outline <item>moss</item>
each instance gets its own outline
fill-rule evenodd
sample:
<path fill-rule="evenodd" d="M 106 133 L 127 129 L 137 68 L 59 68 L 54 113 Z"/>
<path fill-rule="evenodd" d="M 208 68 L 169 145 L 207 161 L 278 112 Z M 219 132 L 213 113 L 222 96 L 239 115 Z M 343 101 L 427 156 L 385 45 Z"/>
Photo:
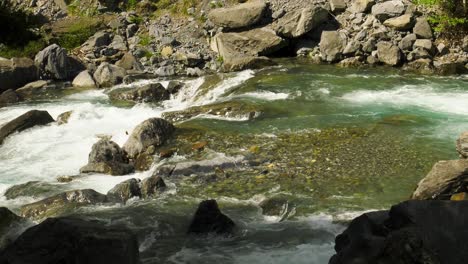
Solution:
<path fill-rule="evenodd" d="M 93 19 L 85 18 L 77 18 L 72 20 L 67 24 L 65 24 L 51 41 L 51 42 L 56 43 L 65 48 L 71 50 L 81 45 L 85 42 L 93 35 L 102 28 L 103 24 L 101 20 L 97 18 Z"/>

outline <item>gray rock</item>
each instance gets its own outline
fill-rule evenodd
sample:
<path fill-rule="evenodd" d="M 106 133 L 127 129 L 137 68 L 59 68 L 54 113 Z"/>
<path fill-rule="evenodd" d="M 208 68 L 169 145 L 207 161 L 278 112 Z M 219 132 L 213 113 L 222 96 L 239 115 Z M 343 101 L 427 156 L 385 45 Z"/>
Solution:
<path fill-rule="evenodd" d="M 278 34 L 285 37 L 290 38 L 296 38 L 301 36 L 307 33 L 316 28 L 323 23 L 328 20 L 328 12 L 324 8 L 320 7 L 309 7 L 297 11 L 288 13 L 277 21 L 277 25 L 275 29 Z"/>
<path fill-rule="evenodd" d="M 0 94 L 0 107 L 16 103 L 21 101 L 22 99 L 18 93 L 11 89 L 9 89 Z"/>
<path fill-rule="evenodd" d="M 369 54 L 373 52 L 376 48 L 377 43 L 376 42 L 375 38 L 371 37 L 363 44 L 362 50 L 367 53 Z"/>
<path fill-rule="evenodd" d="M 450 198 L 450 195 L 459 192 L 455 189 L 466 179 L 466 174 L 468 170 L 468 160 L 466 159 L 460 160 L 440 161 L 436 163 L 426 177 L 425 177 L 419 182 L 417 187 L 412 196 L 412 199 L 422 200 L 442 198 L 442 196 L 448 195 Z"/>
<path fill-rule="evenodd" d="M 75 60 L 68 56 L 68 53 L 66 49 L 62 48 L 56 44 L 52 44 L 41 51 L 37 54 L 34 61 L 37 67 L 39 68 L 41 77 L 48 79 L 67 80 L 74 77 L 84 68 Z"/>
<path fill-rule="evenodd" d="M 208 17 L 216 26 L 221 27 L 228 29 L 235 29 L 249 27 L 254 25 L 259 22 L 262 17 L 267 6 L 263 0 L 257 0 L 238 5 L 228 8 L 218 8 L 211 11 L 208 15 Z"/>
<path fill-rule="evenodd" d="M 115 35 L 111 43 L 110 42 L 109 48 L 111 48 L 118 51 L 127 51 L 127 45 L 125 40 L 124 37 L 123 37 L 119 35 Z"/>
<path fill-rule="evenodd" d="M 95 88 L 96 86 L 96 84 L 92 76 L 89 72 L 90 71 L 85 70 L 78 74 L 74 79 L 72 83 L 73 86 L 76 87 Z"/>
<path fill-rule="evenodd" d="M 122 83 L 123 79 L 124 78 L 126 74 L 126 70 L 123 68 L 110 64 L 106 62 L 104 62 L 100 64 L 100 65 L 97 69 L 94 74 L 94 78 L 97 84 L 101 87 L 109 87 Z"/>
<path fill-rule="evenodd" d="M 111 37 L 110 33 L 104 31 L 100 31 L 96 33 L 91 37 L 82 45 L 80 49 L 83 53 L 87 53 L 95 51 L 95 49 L 102 47 L 107 46 L 111 43 Z"/>
<path fill-rule="evenodd" d="M 339 13 L 345 11 L 347 7 L 346 2 L 343 0 L 329 0 L 330 7 L 332 12 L 336 14 L 337 13 Z"/>
<path fill-rule="evenodd" d="M 468 36 L 465 36 L 462 43 L 462 49 L 466 52 L 468 52 Z"/>
<path fill-rule="evenodd" d="M 350 10 L 355 13 L 366 13 L 370 11 L 371 9 L 375 4 L 376 3 L 375 0 L 354 0 Z"/>
<path fill-rule="evenodd" d="M 440 59 L 436 59 L 433 63 L 437 73 L 441 75 L 446 75 L 463 74 L 468 72 L 468 70 L 465 66 L 464 63 L 456 61 L 450 60 L 446 60 L 444 58 Z"/>
<path fill-rule="evenodd" d="M 417 18 L 416 23 L 413 29 L 413 33 L 416 34 L 417 37 L 423 39 L 432 39 L 433 35 L 431 27 L 427 21 L 427 19 L 422 17 L 421 18 Z"/>
<path fill-rule="evenodd" d="M 126 32 L 127 38 L 131 38 L 132 37 L 137 33 L 138 29 L 138 25 L 134 24 L 131 24 L 127 26 Z"/>
<path fill-rule="evenodd" d="M 427 51 L 431 54 L 434 54 L 435 52 L 435 48 L 432 41 L 428 39 L 417 39 L 414 44 L 413 47 L 413 49 L 417 49 L 418 48 L 423 49 Z"/>
<path fill-rule="evenodd" d="M 421 74 L 433 74 L 434 72 L 434 68 L 431 59 L 423 58 L 419 59 L 417 59 L 406 64 L 404 68 L 406 70 L 412 71 Z"/>
<path fill-rule="evenodd" d="M 9 89 L 16 89 L 28 83 L 36 80 L 39 78 L 38 69 L 35 65 L 33 60 L 26 58 L 13 58 L 10 60 L 0 58 L 0 92 L 3 92 Z"/>
<path fill-rule="evenodd" d="M 468 158 L 468 130 L 467 132 L 463 132 L 459 137 L 456 142 L 456 147 L 457 151 L 463 159 L 464 158 Z"/>
<path fill-rule="evenodd" d="M 176 74 L 176 70 L 174 66 L 171 65 L 167 66 L 162 66 L 155 70 L 154 74 L 161 77 L 165 77 L 174 76 Z"/>
<path fill-rule="evenodd" d="M 355 41 L 351 40 L 353 41 L 349 41 L 344 49 L 343 54 L 348 56 L 354 54 L 361 49 L 361 45 L 359 41 Z"/>
<path fill-rule="evenodd" d="M 414 23 L 413 16 L 412 14 L 405 14 L 403 15 L 398 17 L 386 19 L 383 24 L 388 27 L 393 28 L 397 30 L 403 31 L 412 28 Z"/>
<path fill-rule="evenodd" d="M 445 44 L 441 43 L 440 42 L 437 46 L 437 51 L 438 55 L 442 56 L 447 54 L 449 53 L 449 49 L 448 48 Z"/>
<path fill-rule="evenodd" d="M 124 144 L 123 148 L 128 154 L 132 158 L 136 158 L 140 154 L 146 151 L 150 146 L 157 147 L 162 145 L 168 138 L 172 136 L 173 132 L 175 131 L 175 127 L 170 123 L 163 119 L 157 118 L 150 118 L 140 124 L 134 129 L 126 143 Z"/>
<path fill-rule="evenodd" d="M 142 196 L 140 188 L 140 180 L 136 179 L 133 178 L 120 183 L 115 186 L 115 187 L 108 191 L 107 196 L 107 201 L 109 202 L 120 203 L 124 203 L 124 204 L 130 199 L 134 197 L 138 197 L 140 198 Z"/>
<path fill-rule="evenodd" d="M 122 68 L 126 70 L 144 71 L 144 68 L 142 64 L 129 52 L 128 52 L 124 54 L 124 56 L 118 61 L 117 61 L 115 65 Z"/>
<path fill-rule="evenodd" d="M 202 76 L 206 73 L 204 71 L 197 67 L 193 67 L 195 68 L 187 68 L 186 70 L 186 74 L 187 76 L 196 77 Z"/>
<path fill-rule="evenodd" d="M 162 192 L 166 189 L 166 185 L 164 181 L 161 177 L 155 174 L 150 177 L 146 178 L 142 181 L 141 188 L 141 193 L 144 198 L 148 198 L 157 195 L 157 194 Z"/>
<path fill-rule="evenodd" d="M 409 34 L 402 38 L 402 39 L 399 43 L 399 48 L 403 51 L 411 51 L 413 47 L 415 40 L 416 42 L 417 36 L 414 34 Z"/>
<path fill-rule="evenodd" d="M 73 112 L 74 111 L 68 111 L 66 112 L 65 112 L 61 114 L 57 117 L 57 124 L 60 125 L 67 124 Z"/>
<path fill-rule="evenodd" d="M 134 167 L 128 163 L 128 159 L 125 152 L 114 142 L 107 139 L 102 139 L 93 145 L 88 158 L 88 164 L 81 168 L 80 171 L 82 173 L 99 173 L 113 175 L 124 175 L 134 172 Z"/>
<path fill-rule="evenodd" d="M 402 15 L 405 11 L 406 10 L 405 6 L 403 2 L 398 0 L 390 0 L 392 1 L 387 1 L 376 4 L 372 7 L 372 13 L 375 17 L 381 21 L 384 21 L 390 18 L 395 17 Z"/>
<path fill-rule="evenodd" d="M 384 63 L 388 65 L 394 66 L 399 65 L 402 61 L 402 55 L 401 50 L 390 42 L 379 42 L 377 45 L 377 54 L 379 61 Z"/>
<path fill-rule="evenodd" d="M 95 191 L 90 189 L 80 190 L 68 191 L 39 201 L 31 204 L 24 205 L 20 208 L 21 216 L 28 218 L 35 219 L 42 219 L 48 217 L 56 216 L 64 213 L 69 212 L 79 207 L 98 204 L 106 202 L 106 196 Z"/>
<path fill-rule="evenodd" d="M 240 70 L 251 69 L 260 69 L 265 67 L 270 66 L 276 65 L 272 60 L 264 56 L 256 57 L 258 56 L 241 56 L 237 57 L 230 57 L 226 59 L 225 60 L 221 68 L 221 71 L 225 72 L 242 71 Z"/>
<path fill-rule="evenodd" d="M 346 43 L 346 37 L 341 34 L 337 31 L 323 31 L 321 36 L 321 40 L 319 45 L 322 57 L 323 60 L 329 62 L 333 62 L 341 60 Z"/>
<path fill-rule="evenodd" d="M 47 111 L 31 110 L 26 113 L 3 125 L 0 129 L 0 145 L 5 138 L 12 134 L 16 132 L 21 132 L 27 129 L 37 126 L 42 126 L 51 123 L 55 121 L 50 115 Z"/>
<path fill-rule="evenodd" d="M 109 95 L 110 99 L 115 100 L 127 101 L 140 103 L 141 102 L 159 102 L 170 99 L 170 95 L 169 91 L 164 88 L 160 83 L 152 83 L 143 86 L 134 88 L 126 89 L 116 89 L 112 91 Z"/>
<path fill-rule="evenodd" d="M 177 81 L 169 81 L 168 85 L 167 85 L 166 89 L 170 94 L 174 94 L 178 93 L 179 90 L 183 88 L 185 84 L 181 82 Z"/>

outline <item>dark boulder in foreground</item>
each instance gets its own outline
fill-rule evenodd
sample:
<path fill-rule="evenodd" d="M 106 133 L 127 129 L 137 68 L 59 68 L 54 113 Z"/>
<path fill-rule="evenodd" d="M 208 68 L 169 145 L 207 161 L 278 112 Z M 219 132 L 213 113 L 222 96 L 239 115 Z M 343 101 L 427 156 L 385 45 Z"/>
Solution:
<path fill-rule="evenodd" d="M 466 224 L 468 220 L 468 201 L 454 202 L 450 201 L 429 200 L 431 201 L 407 201 L 392 207 L 390 211 L 384 211 L 367 213 L 353 220 L 349 226 L 341 235 L 337 236 L 335 248 L 337 254 L 332 257 L 329 264 L 417 264 L 421 263 L 434 264 L 440 264 L 444 263 L 457 264 L 465 263 L 468 258 L 468 245 L 463 242 L 468 235 Z"/>
<path fill-rule="evenodd" d="M 7 247 L 0 255 L 0 263 L 17 264 L 29 263 L 40 264 L 72 264 L 85 263 L 90 264 L 97 263 L 130 264 L 139 263 L 139 255 L 137 238 L 130 230 L 123 228 L 108 227 L 96 221 L 86 221 L 78 219 L 68 218 L 50 218 L 36 226 L 32 227 L 27 230 L 14 242 Z"/>
<path fill-rule="evenodd" d="M 200 203 L 198 208 L 193 218 L 189 228 L 188 233 L 201 234 L 215 233 L 218 234 L 226 234 L 228 235 L 233 233 L 235 227 L 235 223 L 228 217 L 221 212 L 216 201 L 217 200 L 207 200 Z"/>
<path fill-rule="evenodd" d="M 54 120 L 47 111 L 32 110 L 24 114 L 9 122 L 0 128 L 0 145 L 5 138 L 12 134 L 16 132 L 20 132 L 32 127 L 36 126 L 45 125 L 55 121 Z"/>
<path fill-rule="evenodd" d="M 18 216 L 12 212 L 8 208 L 0 207 L 0 249 L 4 248 L 4 247 L 10 243 L 16 238 L 17 234 L 22 228 L 26 222 L 25 219 Z"/>

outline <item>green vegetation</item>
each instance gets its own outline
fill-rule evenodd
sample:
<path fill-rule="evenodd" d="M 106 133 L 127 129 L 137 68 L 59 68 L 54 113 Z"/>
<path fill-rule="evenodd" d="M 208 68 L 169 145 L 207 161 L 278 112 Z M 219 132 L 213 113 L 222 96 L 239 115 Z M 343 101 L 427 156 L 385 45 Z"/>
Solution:
<path fill-rule="evenodd" d="M 437 11 L 430 14 L 428 20 L 431 25 L 435 31 L 447 37 L 456 37 L 463 36 L 468 30 L 468 3 L 464 0 L 417 0 L 416 2 L 417 4 L 436 8 Z"/>
<path fill-rule="evenodd" d="M 146 46 L 150 45 L 151 41 L 151 37 L 150 36 L 146 34 L 141 34 L 143 35 L 139 35 L 140 40 L 139 43 L 142 46 Z"/>
<path fill-rule="evenodd" d="M 84 43 L 87 39 L 93 35 L 100 29 L 102 25 L 102 21 L 97 19 L 83 18 L 79 18 L 73 20 L 69 23 L 65 25 L 57 32 L 56 37 L 51 40 L 52 43 L 56 43 L 61 46 L 69 50 L 71 50 L 79 46 Z"/>

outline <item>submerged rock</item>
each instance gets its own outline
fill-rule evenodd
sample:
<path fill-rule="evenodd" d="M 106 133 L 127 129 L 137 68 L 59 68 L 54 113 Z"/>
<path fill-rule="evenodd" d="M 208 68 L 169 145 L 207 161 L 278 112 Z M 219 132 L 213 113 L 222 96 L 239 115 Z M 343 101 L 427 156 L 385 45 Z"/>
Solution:
<path fill-rule="evenodd" d="M 69 191 L 41 200 L 37 202 L 25 205 L 21 207 L 21 216 L 34 219 L 39 219 L 47 217 L 56 216 L 70 211 L 79 207 L 101 203 L 106 202 L 106 196 L 91 189 L 86 189 L 80 190 Z"/>
<path fill-rule="evenodd" d="M 16 103 L 20 102 L 22 99 L 20 95 L 18 93 L 11 89 L 9 89 L 0 94 L 0 107 Z"/>
<path fill-rule="evenodd" d="M 0 263 L 9 263 L 13 264 L 20 263 L 50 264 L 53 263 L 77 263 L 100 264 L 104 263 L 127 264 L 136 264 L 140 263 L 139 259 L 138 242 L 136 237 L 130 230 L 120 227 L 109 227 L 97 221 L 88 221 L 71 218 L 49 218 L 43 222 L 27 230 L 13 243 L 0 253 Z"/>
<path fill-rule="evenodd" d="M 229 235 L 234 232 L 235 224 L 232 220 L 221 212 L 216 201 L 217 200 L 207 200 L 200 203 L 198 208 L 193 218 L 188 230 L 188 233 L 201 234 L 207 234 L 212 233 L 224 235 Z"/>
<path fill-rule="evenodd" d="M 279 195 L 263 200 L 259 205 L 261 209 L 262 207 L 262 213 L 263 215 L 272 216 L 276 216 L 280 217 L 279 221 L 283 221 L 287 219 L 289 217 L 294 215 L 295 213 L 295 206 L 291 203 L 289 202 L 287 198 L 286 198 Z"/>
<path fill-rule="evenodd" d="M 140 180 L 134 179 L 130 179 L 116 185 L 115 187 L 108 191 L 107 196 L 107 202 L 125 203 L 130 199 L 134 197 L 141 197 L 140 182 Z"/>
<path fill-rule="evenodd" d="M 155 174 L 150 177 L 146 178 L 142 181 L 141 188 L 141 193 L 144 198 L 148 198 L 157 195 L 157 194 L 162 192 L 166 189 L 166 185 L 164 181 L 161 177 Z"/>
<path fill-rule="evenodd" d="M 208 115 L 215 116 L 223 118 L 230 118 L 250 120 L 257 118 L 262 115 L 263 109 L 260 107 L 255 105 L 242 102 L 231 101 L 229 102 L 223 102 L 200 106 L 195 106 L 184 110 L 172 112 L 166 112 L 162 114 L 163 118 L 173 122 L 177 122 L 182 121 L 196 117 L 202 115 Z"/>
<path fill-rule="evenodd" d="M 150 102 L 159 102 L 170 99 L 170 93 L 159 83 L 153 83 L 139 87 L 127 89 L 117 89 L 112 91 L 109 95 L 110 99 L 115 100 L 134 102 L 140 103 L 143 102 L 147 103 Z"/>
<path fill-rule="evenodd" d="M 228 29 L 235 29 L 248 27 L 254 25 L 259 22 L 267 7 L 266 3 L 262 0 L 257 0 L 238 5 L 228 8 L 221 8 L 213 9 L 208 15 L 208 17 L 216 26 L 221 27 Z"/>
<path fill-rule="evenodd" d="M 412 199 L 424 200 L 427 199 L 450 199 L 451 195 L 462 192 L 468 192 L 466 179 L 468 178 L 468 160 L 466 159 L 460 160 L 440 161 L 436 163 L 426 177 L 425 177 L 419 182 L 417 187 L 412 196 Z"/>
<path fill-rule="evenodd" d="M 61 114 L 57 117 L 57 124 L 60 125 L 67 124 L 69 119 L 71 116 L 73 112 L 74 111 L 68 111 L 66 112 L 65 112 Z"/>
<path fill-rule="evenodd" d="M 133 131 L 126 143 L 124 144 L 123 149 L 128 153 L 129 157 L 133 158 L 137 158 L 138 155 L 145 152 L 149 147 L 159 147 L 172 135 L 175 130 L 175 128 L 172 124 L 165 120 L 160 118 L 150 118 L 137 126 Z"/>
<path fill-rule="evenodd" d="M 32 127 L 45 125 L 51 123 L 55 121 L 50 115 L 47 111 L 31 110 L 26 113 L 7 123 L 0 128 L 0 145 L 5 138 L 12 134 L 16 132 L 21 132 Z"/>
<path fill-rule="evenodd" d="M 21 184 L 15 185 L 6 190 L 4 195 L 8 200 L 26 196 L 35 198 L 44 197 L 59 193 L 61 189 L 59 185 L 43 182 L 37 181 L 31 181 Z"/>
<path fill-rule="evenodd" d="M 102 139 L 93 145 L 93 146 L 88 159 L 88 164 L 81 168 L 80 171 L 82 173 L 100 173 L 114 175 L 125 175 L 134 172 L 134 167 L 128 163 L 128 159 L 124 150 L 119 147 L 116 143 L 107 139 Z"/>
<path fill-rule="evenodd" d="M 335 249 L 337 253 L 330 260 L 329 264 L 343 264 L 360 263 L 364 264 L 385 263 L 401 264 L 416 263 L 432 263 L 436 264 L 443 263 L 460 264 L 465 263 L 468 256 L 465 243 L 460 243 L 468 234 L 468 229 L 465 228 L 468 217 L 468 201 L 453 202 L 449 201 L 408 201 L 394 206 L 388 211 L 367 213 L 353 220 L 349 226 L 343 233 L 336 237 Z"/>

